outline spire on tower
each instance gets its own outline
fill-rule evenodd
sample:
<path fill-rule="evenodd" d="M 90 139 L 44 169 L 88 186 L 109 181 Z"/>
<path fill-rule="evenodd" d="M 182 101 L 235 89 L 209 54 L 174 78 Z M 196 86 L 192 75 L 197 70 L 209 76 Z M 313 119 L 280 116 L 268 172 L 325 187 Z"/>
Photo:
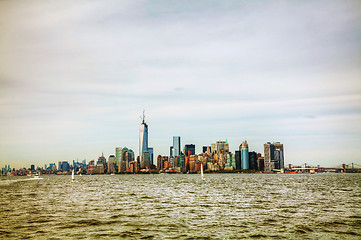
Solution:
<path fill-rule="evenodd" d="M 141 117 L 142 121 L 142 123 L 145 123 L 145 110 L 143 110 L 143 113 Z"/>

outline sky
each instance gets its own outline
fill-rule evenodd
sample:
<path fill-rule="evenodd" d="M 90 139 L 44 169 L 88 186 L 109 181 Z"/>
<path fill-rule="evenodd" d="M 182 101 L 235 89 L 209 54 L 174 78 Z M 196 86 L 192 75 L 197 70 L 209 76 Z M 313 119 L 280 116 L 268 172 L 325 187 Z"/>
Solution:
<path fill-rule="evenodd" d="M 173 136 L 181 136 L 181 144 L 195 144 L 198 154 L 202 147 L 220 140 L 228 140 L 232 153 L 247 139 L 250 151 L 263 152 L 263 143 L 279 141 L 285 145 L 285 164 L 305 164 L 327 166 L 355 163 L 361 164 L 361 1 L 184 1 L 62 1 L 17 1 L 3 0 L 0 5 L 0 168 L 7 164 L 15 168 L 46 165 L 53 162 L 97 159 L 103 152 L 106 157 L 115 153 L 115 147 L 128 147 L 138 153 L 140 117 L 144 108 L 149 129 L 149 146 L 154 148 L 154 155 L 168 155 Z"/>

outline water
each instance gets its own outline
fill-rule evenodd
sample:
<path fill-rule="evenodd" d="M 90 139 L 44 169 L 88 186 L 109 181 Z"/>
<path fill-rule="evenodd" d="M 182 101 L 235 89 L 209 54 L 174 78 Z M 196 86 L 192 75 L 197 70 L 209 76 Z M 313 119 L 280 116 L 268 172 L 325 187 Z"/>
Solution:
<path fill-rule="evenodd" d="M 75 176 L 76 181 L 71 183 L 71 176 L 42 176 L 43 179 L 31 180 L 27 177 L 2 177 L 0 183 L 0 238 L 62 239 L 66 238 L 75 239 L 123 238 L 190 239 L 196 238 L 209 239 L 269 238 L 282 239 L 361 239 L 361 203 L 360 174 L 318 174 L 312 175 L 294 174 L 208 174 L 206 181 L 201 181 L 200 175 L 179 174 L 175 175 L 161 174 L 159 175 L 109 175 Z"/>

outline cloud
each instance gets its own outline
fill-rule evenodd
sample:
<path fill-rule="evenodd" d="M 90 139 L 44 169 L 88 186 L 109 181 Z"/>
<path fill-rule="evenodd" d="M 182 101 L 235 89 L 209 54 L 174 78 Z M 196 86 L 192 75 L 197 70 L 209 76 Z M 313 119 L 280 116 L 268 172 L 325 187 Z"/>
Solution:
<path fill-rule="evenodd" d="M 137 152 L 138 116 L 145 107 L 150 127 L 150 140 L 157 154 L 167 154 L 172 135 L 181 135 L 184 141 L 195 141 L 197 147 L 227 136 L 235 148 L 244 137 L 255 140 L 253 146 L 263 153 L 262 143 L 273 139 L 292 144 L 288 156 L 291 162 L 298 153 L 291 153 L 296 144 L 306 144 L 303 137 L 313 138 L 312 144 L 320 147 L 319 152 L 329 151 L 323 142 L 331 133 L 340 138 L 355 139 L 361 135 L 357 120 L 360 116 L 361 64 L 359 25 L 361 6 L 358 1 L 270 2 L 248 2 L 234 1 L 218 2 L 200 1 L 194 2 L 104 1 L 57 2 L 39 1 L 20 2 L 2 1 L 0 5 L 0 112 L 0 133 L 6 141 L 1 141 L 0 150 L 3 155 L 0 164 L 16 159 L 17 163 L 34 161 L 41 157 L 55 159 L 60 152 L 69 159 L 81 152 L 88 160 L 102 150 L 112 152 L 117 145 L 129 146 Z M 28 144 L 28 156 L 19 156 L 15 148 Z M 360 152 L 356 147 L 350 156 Z M 314 157 L 311 161 L 327 161 Z M 44 151 L 41 147 L 45 142 L 48 146 Z"/>

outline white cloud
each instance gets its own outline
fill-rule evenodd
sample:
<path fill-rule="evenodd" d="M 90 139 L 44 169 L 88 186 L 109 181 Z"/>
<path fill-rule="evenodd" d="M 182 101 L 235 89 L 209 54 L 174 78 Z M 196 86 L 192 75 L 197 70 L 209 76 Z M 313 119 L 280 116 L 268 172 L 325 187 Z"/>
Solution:
<path fill-rule="evenodd" d="M 296 145 L 316 146 L 311 162 L 325 164 L 329 161 L 341 161 L 337 154 L 320 159 L 322 152 L 330 151 L 324 142 L 330 135 L 339 137 L 332 142 L 349 139 L 340 145 L 348 150 L 347 156 L 357 161 L 358 147 L 350 148 L 349 141 L 360 139 L 360 128 L 357 123 L 360 116 L 360 29 L 361 4 L 357 1 L 275 2 L 264 3 L 232 1 L 212 3 L 207 1 L 186 2 L 108 1 L 57 2 L 29 1 L 24 2 L 2 1 L 0 5 L 0 115 L 1 153 L 0 164 L 13 161 L 17 166 L 34 162 L 44 163 L 51 159 L 95 158 L 102 151 L 112 152 L 116 146 L 128 146 L 137 151 L 139 115 L 142 109 L 146 109 L 150 127 L 150 143 L 154 146 L 156 154 L 167 154 L 172 135 L 182 135 L 183 143 L 195 141 L 197 148 L 228 136 L 234 150 L 243 138 L 248 138 L 257 151 L 262 151 L 263 142 L 277 140 L 284 141 L 289 159 L 298 159 L 300 149 Z M 16 151 L 21 146 L 27 148 L 25 155 Z"/>

